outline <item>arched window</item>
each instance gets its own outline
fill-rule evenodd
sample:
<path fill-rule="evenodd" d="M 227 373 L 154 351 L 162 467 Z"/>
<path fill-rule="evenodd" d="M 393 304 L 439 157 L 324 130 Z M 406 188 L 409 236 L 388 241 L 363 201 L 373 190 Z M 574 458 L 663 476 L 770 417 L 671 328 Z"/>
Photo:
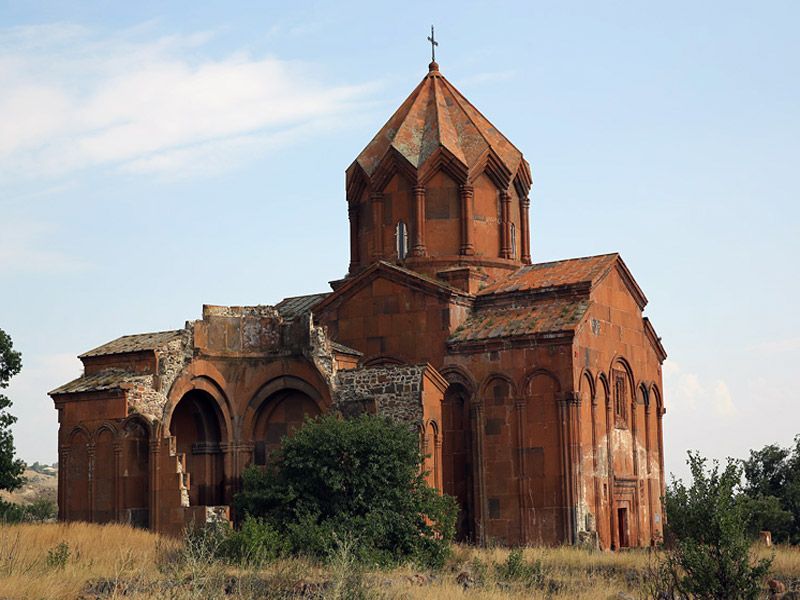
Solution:
<path fill-rule="evenodd" d="M 396 253 L 399 260 L 405 259 L 408 253 L 408 232 L 406 224 L 402 221 L 399 221 L 396 226 Z"/>
<path fill-rule="evenodd" d="M 516 259 L 517 253 L 517 246 L 516 231 L 516 227 L 514 223 L 511 223 L 510 229 L 511 241 L 511 257 Z"/>
<path fill-rule="evenodd" d="M 620 370 L 612 369 L 613 384 L 614 408 L 616 424 L 617 428 L 627 428 L 627 418 L 628 414 L 627 405 L 628 401 L 626 380 L 627 376 L 625 372 Z"/>

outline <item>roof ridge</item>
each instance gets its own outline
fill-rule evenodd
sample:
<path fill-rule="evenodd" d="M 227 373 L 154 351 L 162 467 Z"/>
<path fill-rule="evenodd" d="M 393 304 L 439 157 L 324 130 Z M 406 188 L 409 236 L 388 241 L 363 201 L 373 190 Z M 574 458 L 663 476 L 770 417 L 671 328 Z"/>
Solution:
<path fill-rule="evenodd" d="M 467 164 L 467 160 L 460 145 L 456 143 L 454 148 L 449 144 L 444 144 L 442 132 L 445 128 L 449 134 L 457 137 L 457 131 L 450 117 L 449 111 L 446 105 L 446 101 L 439 87 L 442 83 L 437 80 L 444 77 L 433 77 L 433 83 L 434 103 L 437 120 L 439 143 L 440 147 L 445 148 L 458 159 L 468 168 Z M 440 101 L 445 104 L 440 106 Z"/>
<path fill-rule="evenodd" d="M 445 84 L 451 89 L 456 101 L 460 98 L 481 118 L 493 129 L 496 134 L 502 138 L 513 148 L 519 153 L 521 158 L 523 156 L 522 151 L 493 124 L 477 107 L 446 78 L 442 75 L 441 77 Z M 490 147 L 493 146 L 482 132 L 473 118 L 463 107 L 459 101 L 459 105 L 470 120 Z"/>

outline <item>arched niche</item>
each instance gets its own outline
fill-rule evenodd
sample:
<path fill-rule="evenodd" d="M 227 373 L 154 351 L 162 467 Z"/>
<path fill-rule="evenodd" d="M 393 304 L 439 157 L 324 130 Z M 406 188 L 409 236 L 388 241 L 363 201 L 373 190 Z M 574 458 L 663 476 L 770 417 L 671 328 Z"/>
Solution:
<path fill-rule="evenodd" d="M 562 396 L 560 380 L 553 373 L 544 369 L 536 369 L 527 376 L 524 390 L 526 410 L 525 415 L 523 449 L 525 455 L 528 486 L 526 492 L 528 499 L 527 526 L 529 540 L 536 543 L 553 544 L 563 539 L 563 477 L 561 423 L 559 415 L 559 402 Z"/>
<path fill-rule="evenodd" d="M 185 455 L 187 472 L 190 476 L 189 496 L 191 505 L 211 506 L 224 504 L 224 485 L 225 479 L 223 454 L 221 444 L 227 438 L 222 413 L 216 399 L 205 390 L 196 389 L 186 392 L 175 406 L 171 416 L 169 427 L 170 434 L 175 437 L 177 452 Z"/>
<path fill-rule="evenodd" d="M 115 430 L 107 426 L 102 426 L 95 432 L 95 452 L 92 481 L 94 486 L 93 495 L 93 522 L 104 523 L 115 520 L 115 488 L 116 474 L 114 445 L 115 447 Z"/>
<path fill-rule="evenodd" d="M 442 469 L 443 491 L 457 500 L 459 507 L 459 513 L 457 519 L 457 538 L 461 541 L 475 540 L 474 519 L 472 445 L 470 414 L 470 405 L 473 394 L 466 379 L 449 374 L 445 374 L 450 384 L 445 392 L 442 405 Z"/>
<path fill-rule="evenodd" d="M 483 407 L 483 468 L 486 474 L 485 487 L 488 529 L 499 542 L 506 544 L 520 544 L 519 509 L 520 497 L 519 493 L 518 416 L 515 404 L 516 392 L 513 382 L 503 374 L 494 374 L 489 376 L 481 387 L 481 400 Z"/>
<path fill-rule="evenodd" d="M 120 430 L 121 470 L 119 481 L 122 488 L 121 492 L 120 507 L 122 520 L 138 527 L 147 527 L 149 518 L 149 500 L 150 488 L 149 465 L 149 450 L 150 428 L 148 424 L 135 416 L 124 422 Z"/>
<path fill-rule="evenodd" d="M 284 381 L 291 386 L 274 389 L 268 389 L 262 401 L 257 405 L 253 419 L 251 438 L 254 449 L 254 464 L 263 465 L 268 463 L 272 454 L 279 449 L 281 441 L 284 437 L 289 436 L 309 418 L 314 418 L 322 413 L 319 395 L 313 387 L 301 380 Z"/>
<path fill-rule="evenodd" d="M 91 511 L 89 489 L 89 475 L 90 461 L 89 448 L 90 436 L 84 428 L 77 428 L 71 432 L 68 441 L 68 453 L 66 471 L 66 516 L 69 521 L 91 521 Z"/>

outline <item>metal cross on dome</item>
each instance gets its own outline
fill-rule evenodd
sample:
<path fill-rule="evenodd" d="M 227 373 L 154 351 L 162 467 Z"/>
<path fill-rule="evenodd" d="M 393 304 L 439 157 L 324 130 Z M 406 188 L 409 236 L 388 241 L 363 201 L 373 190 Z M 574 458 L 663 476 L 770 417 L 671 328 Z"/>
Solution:
<path fill-rule="evenodd" d="M 439 45 L 437 41 L 435 40 L 434 31 L 434 27 L 435 26 L 431 25 L 431 35 L 426 39 L 431 43 L 432 49 L 432 62 L 435 62 L 435 47 Z"/>

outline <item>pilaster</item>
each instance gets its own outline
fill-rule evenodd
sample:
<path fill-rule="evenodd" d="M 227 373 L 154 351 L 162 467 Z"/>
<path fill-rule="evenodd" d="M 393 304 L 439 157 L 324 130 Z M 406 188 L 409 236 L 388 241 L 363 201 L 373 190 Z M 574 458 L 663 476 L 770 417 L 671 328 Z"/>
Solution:
<path fill-rule="evenodd" d="M 414 223 L 413 242 L 411 250 L 411 255 L 415 257 L 421 257 L 426 255 L 425 238 L 425 187 L 421 185 L 417 185 L 413 187 L 414 195 Z"/>
<path fill-rule="evenodd" d="M 371 203 L 373 226 L 373 260 L 381 260 L 384 256 L 383 251 L 384 247 L 383 230 L 383 222 L 384 196 L 382 192 L 373 192 L 370 197 Z"/>
<path fill-rule="evenodd" d="M 461 212 L 461 238 L 460 255 L 472 256 L 475 253 L 473 239 L 473 217 L 474 187 L 470 185 L 462 185 L 460 188 Z"/>
<path fill-rule="evenodd" d="M 530 227 L 529 214 L 530 200 L 527 196 L 521 199 L 520 206 L 520 213 L 521 230 L 520 235 L 521 261 L 526 264 L 531 264 L 530 241 Z"/>

